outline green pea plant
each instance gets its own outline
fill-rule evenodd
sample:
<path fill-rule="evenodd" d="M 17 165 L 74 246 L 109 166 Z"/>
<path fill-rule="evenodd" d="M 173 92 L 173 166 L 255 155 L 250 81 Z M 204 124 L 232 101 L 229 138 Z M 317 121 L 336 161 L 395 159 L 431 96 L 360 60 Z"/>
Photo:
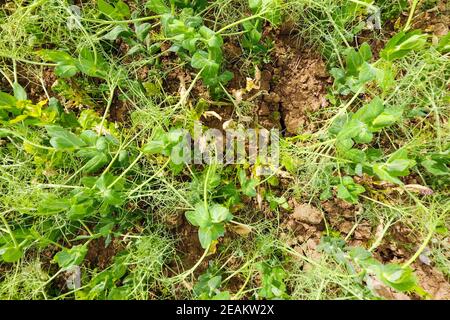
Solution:
<path fill-rule="evenodd" d="M 224 235 L 225 229 L 225 224 L 233 219 L 233 216 L 227 207 L 216 203 L 210 203 L 208 199 L 208 183 L 211 172 L 213 170 L 211 166 L 208 166 L 204 185 L 203 202 L 196 203 L 193 211 L 189 211 L 185 214 L 188 221 L 193 225 L 198 227 L 198 234 L 201 246 L 205 249 L 208 249 L 215 240 L 216 242 L 218 238 Z"/>
<path fill-rule="evenodd" d="M 399 122 L 403 119 L 404 110 L 403 106 L 389 106 L 379 97 L 375 95 L 370 102 L 364 105 L 356 111 L 337 115 L 328 131 L 330 135 L 334 140 L 337 154 L 344 162 L 343 169 L 349 173 L 358 175 L 367 174 L 392 183 L 402 185 L 400 177 L 409 175 L 409 170 L 416 165 L 416 161 L 409 158 L 406 150 L 400 149 L 389 156 L 386 162 L 378 162 L 382 157 L 382 150 L 360 147 L 371 143 L 375 134 L 392 125 Z M 357 52 L 354 48 L 348 48 L 345 53 L 346 59 L 346 69 L 332 68 L 331 73 L 335 79 L 334 87 L 339 94 L 346 95 L 353 93 L 355 97 L 364 92 L 368 84 L 374 81 L 380 86 L 381 90 L 388 90 L 389 86 L 388 82 L 394 77 L 390 69 L 392 60 L 400 59 L 415 51 L 425 48 L 427 36 L 418 30 L 407 32 L 402 31 L 390 39 L 380 54 L 380 59 L 371 63 L 372 55 L 371 48 L 367 43 L 363 43 Z M 337 197 L 352 203 L 356 203 L 359 195 L 365 192 L 364 187 L 354 182 L 350 176 L 344 176 L 337 187 Z"/>
<path fill-rule="evenodd" d="M 331 255 L 338 263 L 343 265 L 351 275 L 358 277 L 361 284 L 365 284 L 376 295 L 374 284 L 374 278 L 381 282 L 382 284 L 399 292 L 414 292 L 420 295 L 425 295 L 425 291 L 419 286 L 416 278 L 410 266 L 403 266 L 394 263 L 384 264 L 374 258 L 371 252 L 361 247 L 346 247 L 345 240 L 331 236 L 326 236 L 321 239 L 319 247 L 321 251 Z"/>
<path fill-rule="evenodd" d="M 199 299 L 204 300 L 229 300 L 231 297 L 229 292 L 220 290 L 222 283 L 223 277 L 220 271 L 217 267 L 212 264 L 210 264 L 207 270 L 202 274 L 198 278 L 197 282 L 194 287 L 194 292 Z"/>
<path fill-rule="evenodd" d="M 182 9 L 179 15 L 175 14 L 173 10 L 162 0 L 152 0 L 147 2 L 147 7 L 154 12 L 161 15 L 161 24 L 164 37 L 172 42 L 172 46 L 169 50 L 175 52 L 182 58 L 187 60 L 194 69 L 200 70 L 200 77 L 213 94 L 219 93 L 221 85 L 225 84 L 234 77 L 230 71 L 222 71 L 223 53 L 222 54 L 223 39 L 220 33 L 215 32 L 203 24 L 202 18 L 194 13 L 194 8 L 190 7 L 186 7 Z"/>
<path fill-rule="evenodd" d="M 281 9 L 282 5 L 282 1 L 276 0 L 249 0 L 249 7 L 254 15 L 262 15 L 258 18 L 242 22 L 242 28 L 244 33 L 241 42 L 243 48 L 251 52 L 258 54 L 266 54 L 271 46 L 270 41 L 266 40 L 262 43 L 264 22 L 268 21 L 272 27 L 280 26 L 282 19 Z"/>

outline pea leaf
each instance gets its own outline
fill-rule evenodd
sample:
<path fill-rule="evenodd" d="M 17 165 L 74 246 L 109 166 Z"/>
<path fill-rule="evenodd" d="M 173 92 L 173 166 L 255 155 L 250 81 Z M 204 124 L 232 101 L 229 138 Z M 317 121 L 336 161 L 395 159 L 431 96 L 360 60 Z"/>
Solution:
<path fill-rule="evenodd" d="M 78 71 L 76 64 L 76 60 L 67 53 L 62 51 L 52 50 L 41 50 L 37 53 L 44 59 L 49 60 L 57 63 L 57 66 L 55 68 L 55 74 L 62 78 L 68 78 L 74 76 Z"/>
<path fill-rule="evenodd" d="M 63 51 L 53 50 L 44 49 L 37 52 L 42 58 L 58 63 L 65 64 L 71 64 L 75 61 L 74 60 L 68 53 Z"/>
<path fill-rule="evenodd" d="M 130 10 L 127 4 L 120 0 L 115 3 L 115 5 L 110 5 L 107 1 L 103 0 L 98 0 L 97 3 L 98 10 L 103 14 L 113 20 L 123 20 L 128 17 L 130 16 Z"/>
<path fill-rule="evenodd" d="M 391 61 L 402 58 L 409 54 L 410 52 L 419 50 L 423 48 L 426 44 L 427 34 L 422 34 L 420 30 L 415 30 L 406 33 L 405 31 L 400 32 L 390 39 L 383 50 L 380 52 L 380 56 L 387 61 Z"/>
<path fill-rule="evenodd" d="M 250 197 L 252 197 L 256 196 L 256 187 L 258 183 L 258 181 L 254 179 L 248 179 L 246 176 L 245 170 L 243 169 L 239 169 L 238 172 L 238 176 L 241 187 L 242 192 L 246 195 Z"/>
<path fill-rule="evenodd" d="M 450 52 L 450 32 L 447 33 L 447 34 L 440 39 L 437 48 L 437 50 L 443 54 Z"/>
<path fill-rule="evenodd" d="M 77 136 L 71 132 L 59 126 L 55 126 L 46 126 L 47 132 L 51 138 L 50 143 L 54 148 L 59 149 L 76 149 L 82 147 L 86 145 L 84 141 Z"/>
<path fill-rule="evenodd" d="M 87 245 L 80 245 L 74 246 L 69 249 L 65 248 L 61 251 L 56 254 L 53 259 L 53 262 L 57 263 L 60 268 L 66 269 L 76 265 L 80 265 L 86 255 L 88 250 Z"/>
<path fill-rule="evenodd" d="M 262 0 L 248 0 L 249 6 L 253 13 L 255 13 L 259 10 L 261 9 L 262 5 Z"/>
<path fill-rule="evenodd" d="M 223 224 L 209 224 L 209 225 L 202 227 L 200 227 L 198 232 L 200 244 L 201 244 L 202 248 L 207 249 L 211 244 L 213 240 L 217 240 L 220 237 L 224 235 L 224 231 L 225 231 Z"/>
<path fill-rule="evenodd" d="M 388 181 L 394 183 L 402 185 L 403 184 L 398 177 L 405 176 L 409 175 L 409 169 L 415 166 L 416 162 L 408 157 L 407 151 L 404 149 L 399 149 L 391 155 L 386 163 L 382 164 L 377 163 L 372 166 L 373 170 L 376 175 L 382 180 Z"/>
<path fill-rule="evenodd" d="M 125 199 L 120 191 L 123 187 L 123 181 L 116 182 L 111 188 L 110 185 L 118 178 L 109 173 L 107 173 L 102 175 L 96 180 L 95 185 L 96 189 L 100 192 L 98 194 L 103 201 L 109 205 L 118 206 L 124 203 Z"/>
<path fill-rule="evenodd" d="M 271 24 L 276 25 L 280 25 L 282 18 L 281 12 L 281 8 L 282 0 L 249 0 L 249 6 L 254 14 L 263 13 L 263 17 L 268 20 Z"/>
<path fill-rule="evenodd" d="M 94 151 L 95 153 L 85 164 L 83 167 L 83 172 L 88 173 L 95 173 L 109 162 L 110 158 L 109 156 L 102 152 L 96 151 Z M 79 153 L 76 155 L 80 155 Z"/>
<path fill-rule="evenodd" d="M 49 194 L 44 197 L 44 198 L 39 204 L 38 206 L 37 213 L 39 215 L 47 216 L 54 215 L 67 210 L 70 208 L 70 201 L 67 199 L 63 198 L 59 198 L 55 195 L 53 194 Z"/>
<path fill-rule="evenodd" d="M 208 226 L 211 222 L 211 218 L 210 218 L 208 210 L 205 207 L 203 203 L 198 203 L 195 207 L 195 211 L 187 211 L 185 215 L 187 219 L 192 225 L 200 227 L 204 227 Z"/>
<path fill-rule="evenodd" d="M 19 248 L 14 246 L 12 246 L 8 247 L 0 248 L 0 256 L 2 257 L 3 261 L 9 263 L 13 263 L 19 261 L 20 259 L 23 255 L 23 251 Z"/>
<path fill-rule="evenodd" d="M 382 113 L 384 109 L 383 102 L 379 97 L 376 97 L 372 99 L 370 103 L 366 104 L 357 111 L 352 117 L 353 119 L 357 119 L 360 121 L 368 124 L 373 122 L 376 117 Z"/>
<path fill-rule="evenodd" d="M 103 36 L 103 39 L 114 41 L 115 40 L 120 36 L 125 37 L 125 38 L 130 36 L 132 33 L 132 31 L 127 27 L 122 25 L 118 25 L 113 28 L 113 29 Z"/>
<path fill-rule="evenodd" d="M 390 174 L 386 168 L 386 165 L 384 164 L 374 164 L 372 167 L 373 171 L 378 177 L 379 179 L 401 185 L 403 184 L 401 180 L 394 176 Z"/>
<path fill-rule="evenodd" d="M 395 264 L 386 264 L 388 265 L 383 265 L 377 275 L 380 280 L 387 285 L 401 292 L 409 292 L 414 290 L 417 286 L 417 280 L 415 276 L 411 267 L 403 268 L 402 266 Z"/>
<path fill-rule="evenodd" d="M 79 220 L 89 216 L 94 213 L 93 210 L 94 201 L 92 200 L 87 200 L 79 203 L 76 203 L 72 204 L 68 212 L 67 213 L 68 218 L 72 220 Z"/>
<path fill-rule="evenodd" d="M 164 150 L 165 146 L 165 144 L 163 140 L 152 140 L 145 145 L 143 149 L 143 152 L 149 154 L 156 154 L 160 153 Z"/>
<path fill-rule="evenodd" d="M 428 172 L 436 176 L 443 176 L 450 175 L 450 171 L 445 160 L 431 156 L 431 157 L 428 158 L 422 161 L 421 164 Z"/>
<path fill-rule="evenodd" d="M 0 92 L 0 106 L 13 106 L 16 104 L 17 100 L 15 97 L 3 92 Z"/>
<path fill-rule="evenodd" d="M 202 76 L 204 80 L 206 85 L 210 86 L 214 86 L 216 83 L 219 70 L 219 64 L 215 61 L 209 58 L 208 53 L 201 50 L 194 53 L 192 57 L 191 64 L 192 67 L 198 69 L 203 69 Z"/>
<path fill-rule="evenodd" d="M 203 27 L 200 27 L 199 32 L 202 37 L 207 40 L 207 45 L 210 47 L 216 47 L 218 48 L 222 46 L 223 45 L 223 41 L 222 37 L 216 35 L 214 31 L 205 26 L 201 26 Z"/>
<path fill-rule="evenodd" d="M 210 218 L 211 216 L 211 221 L 214 223 L 219 223 L 225 221 L 230 221 L 233 217 L 233 216 L 227 208 L 221 205 L 217 204 L 215 204 L 209 208 Z"/>
<path fill-rule="evenodd" d="M 365 188 L 362 186 L 354 182 L 352 178 L 348 176 L 346 176 L 342 178 L 342 182 L 337 186 L 337 197 L 351 203 L 356 203 L 358 198 L 358 195 L 364 192 Z"/>
<path fill-rule="evenodd" d="M 146 7 L 152 11 L 158 14 L 166 14 L 171 12 L 170 8 L 166 5 L 165 1 L 161 0 L 150 0 L 146 2 Z"/>
<path fill-rule="evenodd" d="M 73 76 L 78 72 L 78 68 L 74 65 L 64 64 L 59 64 L 55 67 L 55 71 L 54 69 L 56 75 L 62 78 L 69 78 Z"/>
<path fill-rule="evenodd" d="M 13 89 L 15 98 L 18 100 L 27 100 L 27 95 L 25 90 L 19 83 L 15 82 L 13 85 Z"/>
<path fill-rule="evenodd" d="M 144 23 L 136 25 L 135 29 L 137 38 L 141 41 L 144 41 L 152 27 L 152 25 L 148 23 Z"/>
<path fill-rule="evenodd" d="M 79 70 L 89 76 L 103 78 L 107 77 L 106 76 L 107 65 L 103 58 L 99 52 L 96 56 L 89 48 L 84 47 L 79 53 L 79 57 L 76 63 Z"/>

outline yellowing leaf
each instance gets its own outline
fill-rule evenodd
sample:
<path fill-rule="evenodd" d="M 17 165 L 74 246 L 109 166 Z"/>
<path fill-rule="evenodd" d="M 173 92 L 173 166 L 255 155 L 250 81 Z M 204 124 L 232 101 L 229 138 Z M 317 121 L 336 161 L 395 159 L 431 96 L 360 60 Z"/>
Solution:
<path fill-rule="evenodd" d="M 252 232 L 252 228 L 249 226 L 243 224 L 239 224 L 231 227 L 232 231 L 236 233 L 241 236 L 247 236 Z"/>

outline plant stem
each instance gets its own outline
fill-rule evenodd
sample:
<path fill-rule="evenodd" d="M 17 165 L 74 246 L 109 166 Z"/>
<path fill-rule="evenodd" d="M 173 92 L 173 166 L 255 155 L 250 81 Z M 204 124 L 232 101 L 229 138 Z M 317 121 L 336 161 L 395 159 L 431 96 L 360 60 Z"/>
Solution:
<path fill-rule="evenodd" d="M 94 237 L 94 235 L 84 222 L 80 219 L 79 221 L 81 225 L 85 228 L 88 233 L 89 233 L 90 237 Z M 86 243 L 88 243 L 87 241 Z"/>
<path fill-rule="evenodd" d="M 20 248 L 19 247 L 18 243 L 14 236 L 6 219 L 4 216 L 7 213 L 13 211 L 12 209 L 10 210 L 9 210 L 0 214 L 0 218 L 5 226 L 6 229 L 8 233 L 16 248 Z"/>
<path fill-rule="evenodd" d="M 139 160 L 144 154 L 143 152 L 140 152 L 138 155 L 130 165 L 108 186 L 108 189 L 115 185 L 120 179 L 124 177 L 124 176 Z"/>
<path fill-rule="evenodd" d="M 414 14 L 415 11 L 417 6 L 420 1 L 421 0 L 413 0 L 413 1 L 408 18 L 408 19 L 405 25 L 404 30 L 404 31 L 408 31 L 410 27 Z"/>
<path fill-rule="evenodd" d="M 431 239 L 434 234 L 435 228 L 433 227 L 434 228 L 430 228 L 430 230 L 427 236 L 419 248 L 413 256 L 406 262 L 402 265 L 402 268 L 406 268 L 412 264 L 422 253 L 425 249 Z"/>
<path fill-rule="evenodd" d="M 170 162 L 171 159 L 169 158 L 162 167 L 158 170 L 149 178 L 145 180 L 145 181 L 135 188 L 128 193 L 128 196 L 130 196 L 135 193 L 135 192 L 139 190 L 145 185 L 155 178 L 158 174 L 163 171 Z"/>
<path fill-rule="evenodd" d="M 222 28 L 215 33 L 218 34 L 219 34 L 227 30 L 244 22 L 258 18 L 265 14 L 267 12 L 261 12 L 261 13 L 244 18 L 238 21 L 236 21 Z"/>
<path fill-rule="evenodd" d="M 207 256 L 210 249 L 210 246 L 207 247 L 209 248 L 206 248 L 203 254 L 200 258 L 192 268 L 186 271 L 181 274 L 174 277 L 176 279 L 184 280 L 185 278 L 194 272 Z"/>
<path fill-rule="evenodd" d="M 39 145 L 34 143 L 28 140 L 17 133 L 7 129 L 1 129 L 0 127 L 0 133 L 4 132 L 7 133 L 8 133 L 18 138 L 32 146 L 39 148 L 53 151 L 54 149 L 55 148 Z"/>
<path fill-rule="evenodd" d="M 131 23 L 140 22 L 156 19 L 163 17 L 160 15 L 153 15 L 155 16 L 151 16 L 133 19 L 125 20 L 106 20 L 96 19 L 80 18 L 85 21 L 90 22 L 101 24 L 122 24 L 126 23 L 127 24 Z"/>
<path fill-rule="evenodd" d="M 104 113 L 101 121 L 99 130 L 98 135 L 99 137 L 102 133 L 104 124 L 107 115 L 111 106 L 115 91 L 116 85 L 112 85 L 110 88 L 110 93 Z"/>
<path fill-rule="evenodd" d="M 13 83 L 9 77 L 7 75 L 1 68 L 0 71 L 0 72 L 4 77 L 10 85 L 12 87 L 13 87 Z"/>
<path fill-rule="evenodd" d="M 208 196 L 207 198 L 208 190 L 208 184 L 209 176 L 211 168 L 211 164 L 208 168 L 205 179 L 204 188 L 204 195 L 203 193 L 204 199 L 204 206 L 206 211 L 208 212 Z"/>

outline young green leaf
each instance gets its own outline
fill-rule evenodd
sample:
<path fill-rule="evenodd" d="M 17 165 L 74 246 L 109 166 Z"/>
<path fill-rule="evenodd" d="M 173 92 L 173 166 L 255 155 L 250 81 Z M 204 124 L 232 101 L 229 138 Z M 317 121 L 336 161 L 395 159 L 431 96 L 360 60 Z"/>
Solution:
<path fill-rule="evenodd" d="M 204 227 L 200 227 L 198 231 L 199 239 L 202 248 L 206 249 L 211 245 L 212 241 L 216 240 L 220 237 L 224 235 L 224 231 L 225 231 L 223 224 L 211 224 Z"/>
<path fill-rule="evenodd" d="M 78 203 L 77 202 L 71 205 L 70 209 L 67 213 L 68 218 L 72 220 L 79 220 L 89 216 L 94 213 L 93 204 L 94 206 L 94 200 L 85 200 L 85 201 Z"/>
<path fill-rule="evenodd" d="M 53 262 L 57 263 L 60 268 L 67 269 L 71 267 L 76 265 L 80 265 L 86 255 L 88 250 L 86 244 L 80 245 L 74 246 L 69 249 L 65 248 L 61 251 L 56 254 L 53 259 Z"/>
<path fill-rule="evenodd" d="M 27 95 L 25 90 L 19 83 L 15 82 L 13 85 L 13 89 L 15 98 L 18 100 L 27 100 Z"/>
<path fill-rule="evenodd" d="M 98 52 L 96 56 L 93 51 L 85 47 L 80 51 L 78 59 L 76 62 L 77 67 L 80 71 L 89 76 L 93 77 L 106 78 L 107 65 L 102 56 Z"/>
<path fill-rule="evenodd" d="M 105 0 L 98 0 L 97 2 L 98 10 L 103 14 L 113 20 L 123 20 L 129 17 L 130 15 L 130 10 L 127 4 L 125 3 L 121 0 L 117 1 L 114 6 L 110 4 Z"/>
<path fill-rule="evenodd" d="M 73 64 L 58 64 L 55 68 L 55 74 L 60 77 L 63 78 L 69 78 L 73 76 L 78 72 L 78 68 Z"/>
<path fill-rule="evenodd" d="M 420 50 L 425 46 L 427 38 L 427 34 L 422 34 L 420 30 L 414 30 L 416 31 L 405 32 L 403 31 L 397 34 L 389 40 L 384 49 L 380 53 L 380 55 L 384 60 L 391 61 L 402 58 L 409 54 L 410 52 Z"/>
<path fill-rule="evenodd" d="M 348 176 L 346 176 L 342 178 L 342 182 L 337 187 L 337 197 L 351 203 L 357 203 L 358 197 L 358 195 L 364 192 L 365 192 L 365 188 L 362 186 L 354 182 L 352 178 Z"/>
<path fill-rule="evenodd" d="M 417 280 L 415 276 L 411 267 L 403 268 L 402 266 L 395 264 L 386 264 L 388 265 L 383 265 L 377 275 L 380 281 L 384 282 L 387 285 L 401 292 L 410 292 L 414 290 L 417 286 Z"/>
<path fill-rule="evenodd" d="M 167 6 L 164 0 L 150 0 L 146 2 L 146 7 L 157 14 L 167 14 L 171 12 L 170 8 Z"/>
<path fill-rule="evenodd" d="M 448 33 L 440 39 L 437 48 L 437 50 L 443 54 L 450 52 L 450 32 L 446 32 Z"/>
<path fill-rule="evenodd" d="M 210 216 L 213 223 L 218 223 L 226 221 L 230 221 L 233 217 L 233 216 L 227 208 L 223 206 L 218 204 L 213 204 L 209 209 Z"/>
<path fill-rule="evenodd" d="M 59 126 L 46 126 L 47 131 L 50 137 L 50 144 L 56 149 L 77 149 L 82 147 L 86 145 L 84 141 L 74 134 Z"/>
<path fill-rule="evenodd" d="M 128 27 L 121 25 L 117 25 L 119 26 L 115 26 L 113 29 L 103 36 L 103 40 L 104 39 L 112 41 L 116 40 L 119 36 L 121 36 L 125 38 L 130 36 L 132 33 L 132 32 Z"/>
<path fill-rule="evenodd" d="M 17 100 L 15 97 L 3 92 L 0 92 L 0 106 L 4 106 L 5 107 L 9 106 L 13 106 L 16 104 Z"/>
<path fill-rule="evenodd" d="M 205 227 L 211 222 L 208 210 L 205 207 L 203 203 L 198 203 L 195 207 L 195 211 L 187 211 L 185 215 L 187 219 L 192 225 L 200 227 Z"/>
<path fill-rule="evenodd" d="M 52 194 L 48 194 L 48 195 L 44 197 L 42 201 L 38 204 L 37 214 L 45 216 L 54 215 L 67 210 L 70 208 L 70 202 L 68 199 L 62 198 L 58 198 L 56 195 Z"/>
<path fill-rule="evenodd" d="M 41 50 L 37 53 L 44 59 L 49 60 L 57 63 L 57 66 L 55 68 L 55 74 L 62 78 L 69 78 L 75 75 L 78 71 L 76 64 L 76 60 L 67 53 L 62 51 L 52 50 Z"/>
<path fill-rule="evenodd" d="M 19 248 L 14 246 L 8 246 L 10 247 L 6 247 L 0 248 L 0 255 L 4 262 L 11 263 L 17 262 L 18 261 L 22 258 L 23 254 L 23 250 Z"/>

